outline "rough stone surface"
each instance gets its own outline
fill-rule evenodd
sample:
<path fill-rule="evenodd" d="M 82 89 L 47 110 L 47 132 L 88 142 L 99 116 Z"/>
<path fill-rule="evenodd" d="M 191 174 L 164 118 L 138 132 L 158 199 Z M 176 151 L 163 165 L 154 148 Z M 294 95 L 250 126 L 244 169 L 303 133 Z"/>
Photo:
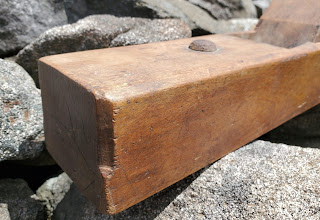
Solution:
<path fill-rule="evenodd" d="M 67 17 L 64 9 L 63 0 L 22 0 L 0 0 L 0 57 L 2 57 L 9 54 L 16 53 L 26 45 L 36 38 L 45 31 L 53 27 L 67 23 Z"/>
<path fill-rule="evenodd" d="M 10 220 L 10 214 L 8 208 L 8 204 L 4 203 L 0 203 L 0 218 L 3 220 Z"/>
<path fill-rule="evenodd" d="M 64 198 L 65 194 L 69 191 L 72 181 L 65 172 L 56 177 L 47 180 L 43 185 L 38 188 L 36 193 L 40 201 L 45 205 L 48 217 L 51 218 L 53 212 L 60 201 Z"/>
<path fill-rule="evenodd" d="M 214 33 L 219 33 L 219 27 L 215 26 L 216 19 L 247 18 L 254 18 L 257 16 L 255 8 L 251 0 L 234 0 L 230 1 L 226 0 L 160 0 L 162 1 L 154 0 L 92 0 L 66 0 L 65 5 L 69 21 L 73 22 L 88 15 L 95 14 L 111 14 L 117 16 L 146 17 L 144 18 L 179 18 L 187 24 L 193 29 L 202 29 Z"/>
<path fill-rule="evenodd" d="M 225 20 L 233 18 L 254 18 L 257 16 L 255 8 L 252 2 L 252 0 L 231 0 L 233 1 L 227 0 L 187 0 L 190 2 L 195 5 L 196 5 L 201 8 L 208 12 L 210 15 L 216 19 L 223 19 Z"/>
<path fill-rule="evenodd" d="M 132 45 L 163 41 L 171 40 L 180 38 L 191 37 L 191 33 L 188 27 L 183 25 L 183 23 L 177 20 L 169 19 L 158 19 L 156 20 L 152 20 L 141 26 L 137 25 L 127 32 L 120 34 L 115 38 L 111 41 L 111 47 L 120 46 Z"/>
<path fill-rule="evenodd" d="M 221 33 L 239 32 L 253 30 L 258 22 L 259 20 L 255 18 L 242 18 L 238 19 L 222 20 L 220 20 L 218 21 L 218 25 L 222 28 L 220 28 Z"/>
<path fill-rule="evenodd" d="M 295 147 L 282 144 L 275 144 L 263 141 L 255 141 L 226 156 L 213 164 L 131 208 L 115 216 L 111 216 L 99 214 L 93 206 L 79 192 L 73 185 L 66 196 L 58 206 L 54 214 L 54 219 L 130 219 L 280 219 L 320 219 L 320 149 Z"/>
<path fill-rule="evenodd" d="M 38 157 L 44 147 L 43 126 L 43 117 L 40 91 L 36 88 L 33 80 L 25 70 L 14 62 L 0 59 L 0 141 L 0 161 L 7 160 L 18 160 Z"/>
<path fill-rule="evenodd" d="M 90 15 L 99 14 L 108 14 L 113 15 L 119 17 L 130 17 L 153 18 L 159 18 L 152 9 L 150 9 L 139 4 L 139 0 L 80 0 L 64 0 L 65 9 L 68 19 L 69 23 L 75 22 L 82 18 L 86 17 Z"/>
<path fill-rule="evenodd" d="M 35 199 L 35 195 L 24 180 L 20 179 L 0 179 L 0 219 L 3 220 L 7 219 L 16 220 L 20 219 L 31 220 L 40 220 L 45 219 L 45 215 L 44 206 L 40 202 Z"/>
<path fill-rule="evenodd" d="M 273 142 L 293 144 L 306 147 L 311 147 L 320 148 L 320 105 L 318 105 L 300 115 L 294 118 L 280 126 L 263 136 L 263 139 L 272 141 Z"/>
<path fill-rule="evenodd" d="M 87 50 L 111 47 L 115 45 L 119 46 L 122 45 L 144 43 L 190 37 L 191 36 L 191 32 L 187 25 L 178 20 L 154 20 L 139 18 L 131 18 L 127 17 L 119 18 L 109 15 L 92 15 L 80 20 L 76 23 L 51 29 L 42 34 L 40 37 L 20 51 L 17 58 L 17 62 L 25 68 L 34 79 L 37 84 L 38 80 L 37 61 L 40 57 L 48 55 Z"/>
<path fill-rule="evenodd" d="M 258 15 L 259 13 L 261 14 L 268 8 L 271 3 L 272 0 L 253 0 L 253 4 L 254 4 L 258 11 Z"/>

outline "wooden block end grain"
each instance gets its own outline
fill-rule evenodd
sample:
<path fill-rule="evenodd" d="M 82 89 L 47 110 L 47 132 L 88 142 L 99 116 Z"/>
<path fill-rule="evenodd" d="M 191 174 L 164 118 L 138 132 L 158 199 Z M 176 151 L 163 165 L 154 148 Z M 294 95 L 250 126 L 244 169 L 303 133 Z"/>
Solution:
<path fill-rule="evenodd" d="M 81 190 L 103 213 L 115 214 L 139 202 L 198 170 L 312 107 L 320 102 L 320 43 L 308 43 L 292 49 L 282 48 L 224 35 L 213 35 L 199 38 L 214 42 L 217 48 L 216 52 L 200 52 L 189 50 L 188 45 L 195 39 L 187 39 L 151 44 L 89 51 L 50 56 L 41 59 L 39 64 L 45 123 L 45 133 L 48 150 L 57 162 Z"/>

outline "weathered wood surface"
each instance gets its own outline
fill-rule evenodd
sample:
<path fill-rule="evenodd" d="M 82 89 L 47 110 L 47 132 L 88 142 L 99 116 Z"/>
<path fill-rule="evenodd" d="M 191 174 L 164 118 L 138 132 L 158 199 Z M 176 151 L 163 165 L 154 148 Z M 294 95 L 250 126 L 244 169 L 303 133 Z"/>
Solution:
<path fill-rule="evenodd" d="M 256 28 L 256 33 L 251 35 L 249 38 L 258 42 L 262 42 L 282 47 L 292 48 L 302 44 L 308 41 L 313 42 L 320 42 L 320 0 L 273 0 L 270 6 L 259 20 L 259 23 Z"/>
<path fill-rule="evenodd" d="M 196 52 L 187 48 L 194 39 L 187 39 L 142 45 L 81 52 L 50 56 L 41 59 L 39 63 L 45 122 L 45 132 L 48 151 L 87 197 L 93 201 L 102 212 L 117 213 L 137 203 L 218 159 L 319 103 L 320 99 L 320 43 L 309 43 L 290 49 L 283 48 L 225 35 L 216 35 L 199 38 L 213 41 L 218 49 L 214 52 Z"/>

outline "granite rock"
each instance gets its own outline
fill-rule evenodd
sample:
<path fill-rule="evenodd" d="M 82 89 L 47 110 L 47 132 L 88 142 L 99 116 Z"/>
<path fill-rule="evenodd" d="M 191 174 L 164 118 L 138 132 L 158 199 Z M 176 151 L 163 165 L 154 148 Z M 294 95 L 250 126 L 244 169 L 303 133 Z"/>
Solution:
<path fill-rule="evenodd" d="M 182 22 L 174 19 L 155 19 L 157 20 L 152 20 L 148 22 L 143 25 L 138 25 L 134 27 L 128 31 L 119 35 L 113 39 L 110 46 L 112 47 L 119 46 L 133 45 L 164 41 L 172 40 L 176 39 L 181 38 L 191 37 L 191 33 L 189 28 Z"/>
<path fill-rule="evenodd" d="M 257 16 L 255 7 L 251 0 L 231 0 L 233 1 L 227 0 L 188 0 L 188 1 L 197 6 L 203 9 L 207 12 L 214 18 L 219 20 L 221 19 L 226 20 L 234 18 L 256 18 L 256 15 Z"/>
<path fill-rule="evenodd" d="M 159 18 L 152 9 L 139 5 L 139 0 L 64 0 L 65 9 L 68 19 L 69 23 L 73 23 L 81 19 L 90 15 L 99 14 L 108 14 L 113 15 L 117 17 L 129 17 L 152 18 Z"/>
<path fill-rule="evenodd" d="M 44 206 L 38 201 L 37 201 L 36 197 L 25 181 L 21 179 L 0 179 L 0 219 L 5 220 L 9 219 L 14 220 L 26 219 L 27 220 L 40 220 L 45 219 L 45 215 Z"/>
<path fill-rule="evenodd" d="M 221 33 L 227 33 L 236 32 L 249 31 L 254 29 L 259 20 L 256 18 L 238 18 L 240 19 L 221 20 L 218 21 L 217 26 L 221 27 L 219 29 Z"/>
<path fill-rule="evenodd" d="M 17 62 L 26 69 L 36 82 L 38 82 L 37 60 L 41 57 L 49 55 L 71 52 L 110 47 L 116 45 L 118 46 L 130 44 L 144 43 L 190 37 L 191 33 L 190 29 L 182 22 L 178 20 L 154 20 L 139 18 L 131 18 L 127 17 L 119 18 L 109 15 L 92 15 L 80 20 L 76 23 L 62 26 L 51 29 L 44 33 L 37 39 L 20 51 L 17 58 Z M 142 30 L 146 32 L 143 33 L 139 32 Z M 114 38 L 117 41 L 113 42 Z"/>
<path fill-rule="evenodd" d="M 63 0 L 22 0 L 0 0 L 0 57 L 16 53 L 21 49 L 39 36 L 43 32 L 55 26 L 62 25 L 67 23 L 67 17 L 64 8 Z"/>
<path fill-rule="evenodd" d="M 193 22 L 199 18 L 196 17 L 206 17 L 214 19 L 248 18 L 252 18 L 256 17 L 256 10 L 251 0 L 193 0 L 129 0 L 65 0 L 65 7 L 69 22 L 74 22 L 83 17 L 94 14 L 111 14 L 117 16 L 144 17 L 147 18 L 178 18 L 191 25 L 191 27 L 197 25 Z M 193 8 L 193 12 L 189 10 Z"/>
<path fill-rule="evenodd" d="M 0 203 L 0 218 L 3 220 L 11 220 L 10 215 L 8 208 L 8 204 L 4 203 Z"/>
<path fill-rule="evenodd" d="M 219 24 L 218 20 L 222 19 L 225 20 L 233 18 L 256 18 L 256 11 L 253 4 L 251 0 L 236 0 L 230 1 L 218 0 L 220 1 L 212 0 L 208 1 L 204 0 L 166 0 L 162 1 L 152 0 L 139 0 L 139 5 L 153 10 L 155 14 L 159 17 L 164 18 L 178 18 L 186 23 L 192 30 L 196 30 L 200 29 L 212 33 L 225 33 L 224 26 Z M 229 16 L 226 12 L 219 15 L 214 13 L 220 11 L 224 9 L 229 12 Z"/>
<path fill-rule="evenodd" d="M 64 198 L 65 194 L 69 191 L 72 181 L 68 176 L 66 173 L 63 173 L 56 177 L 49 179 L 44 183 L 37 189 L 36 193 L 39 199 L 45 206 L 47 213 L 47 217 L 51 218 L 53 212 L 60 201 Z"/>
<path fill-rule="evenodd" d="M 36 158 L 44 148 L 43 121 L 43 117 L 40 90 L 36 88 L 33 80 L 25 70 L 14 62 L 0 59 L 0 141 L 0 161 L 7 160 L 18 160 Z"/>
<path fill-rule="evenodd" d="M 111 219 L 320 219 L 320 186 L 318 182 L 320 175 L 320 150 L 272 143 L 263 141 L 254 141 L 219 160 L 209 166 L 155 195 L 128 209 L 114 216 L 99 214 L 91 203 L 86 200 L 73 184 L 70 190 L 54 212 L 53 219 L 92 219 L 96 220 Z"/>

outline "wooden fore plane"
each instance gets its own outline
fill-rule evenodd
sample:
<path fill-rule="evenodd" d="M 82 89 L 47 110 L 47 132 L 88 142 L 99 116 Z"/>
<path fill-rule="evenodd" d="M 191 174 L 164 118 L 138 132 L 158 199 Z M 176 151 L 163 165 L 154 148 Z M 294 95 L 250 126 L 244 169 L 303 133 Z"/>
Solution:
<path fill-rule="evenodd" d="M 320 40 L 320 0 L 274 0 L 271 6 L 260 20 L 255 31 L 228 35 L 212 35 L 203 37 L 140 45 L 88 51 L 57 55 L 41 58 L 39 64 L 44 114 L 45 135 L 48 150 L 57 162 L 81 190 L 83 194 L 95 204 L 101 212 L 115 214 L 145 199 L 251 141 L 299 114 L 320 103 L 320 43 L 316 43 Z M 187 48 L 197 38 L 214 43 L 213 52 L 201 52 Z"/>

